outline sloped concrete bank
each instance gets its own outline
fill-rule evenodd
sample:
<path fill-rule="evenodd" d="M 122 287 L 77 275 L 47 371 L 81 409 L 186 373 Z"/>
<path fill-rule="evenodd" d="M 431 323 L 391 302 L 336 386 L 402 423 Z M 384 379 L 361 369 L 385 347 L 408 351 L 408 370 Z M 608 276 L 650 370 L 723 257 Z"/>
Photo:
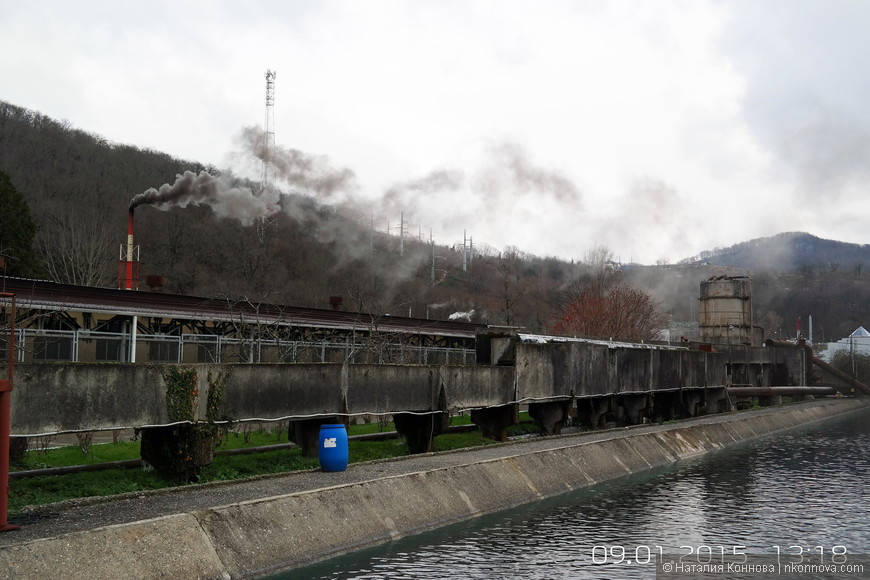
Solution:
<path fill-rule="evenodd" d="M 47 577 L 103 579 L 128 578 L 202 579 L 207 578 L 253 578 L 467 519 L 720 449 L 751 438 L 865 408 L 863 400 L 839 399 L 784 407 L 776 410 L 707 417 L 680 423 L 608 432 L 604 437 L 565 436 L 545 450 L 523 443 L 501 446 L 485 460 L 474 453 L 450 455 L 466 461 L 445 462 L 436 455 L 425 458 L 432 467 L 340 485 L 313 489 L 68 534 L 0 547 L 0 578 L 43 579 Z"/>

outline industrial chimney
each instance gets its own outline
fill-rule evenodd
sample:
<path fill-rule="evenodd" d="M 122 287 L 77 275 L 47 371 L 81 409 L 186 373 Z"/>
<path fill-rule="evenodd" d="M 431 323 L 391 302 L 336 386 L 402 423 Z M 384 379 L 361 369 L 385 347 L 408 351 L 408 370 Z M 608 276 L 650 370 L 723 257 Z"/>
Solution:
<path fill-rule="evenodd" d="M 118 275 L 118 289 L 138 290 L 139 286 L 139 248 L 134 246 L 134 210 L 131 206 L 128 216 L 127 241 L 126 245 L 121 244 L 120 253 Z"/>

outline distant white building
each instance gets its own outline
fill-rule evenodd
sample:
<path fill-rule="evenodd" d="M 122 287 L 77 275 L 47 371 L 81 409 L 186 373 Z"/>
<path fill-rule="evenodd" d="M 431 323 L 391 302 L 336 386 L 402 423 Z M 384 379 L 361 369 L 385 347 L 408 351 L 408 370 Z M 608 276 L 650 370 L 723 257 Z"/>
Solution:
<path fill-rule="evenodd" d="M 859 326 L 851 335 L 836 342 L 827 343 L 820 353 L 821 358 L 827 362 L 831 362 L 838 351 L 852 352 L 865 355 L 870 355 L 870 333 L 863 326 Z"/>

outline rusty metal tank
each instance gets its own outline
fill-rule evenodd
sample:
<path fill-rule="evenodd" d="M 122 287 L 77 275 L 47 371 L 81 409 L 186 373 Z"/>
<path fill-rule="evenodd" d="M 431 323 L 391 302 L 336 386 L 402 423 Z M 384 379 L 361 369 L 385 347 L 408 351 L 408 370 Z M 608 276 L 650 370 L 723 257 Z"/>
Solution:
<path fill-rule="evenodd" d="M 700 284 L 699 326 L 701 342 L 713 344 L 746 345 L 758 345 L 760 340 L 753 323 L 752 290 L 751 278 L 747 276 L 722 276 L 712 278 Z"/>

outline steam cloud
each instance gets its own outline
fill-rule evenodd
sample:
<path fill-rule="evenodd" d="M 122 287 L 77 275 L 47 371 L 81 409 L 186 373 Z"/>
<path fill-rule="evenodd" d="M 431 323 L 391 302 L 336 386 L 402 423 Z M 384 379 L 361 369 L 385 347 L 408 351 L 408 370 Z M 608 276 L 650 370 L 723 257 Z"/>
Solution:
<path fill-rule="evenodd" d="M 583 192 L 568 176 L 558 170 L 540 166 L 529 155 L 524 147 L 511 141 L 493 143 L 485 149 L 480 165 L 466 169 L 440 168 L 418 178 L 394 183 L 374 205 L 380 213 L 397 216 L 402 210 L 408 220 L 415 220 L 430 224 L 440 216 L 441 228 L 457 230 L 457 223 L 472 225 L 485 230 L 489 227 L 502 227 L 516 217 L 519 198 L 527 201 L 534 200 L 533 207 L 539 208 L 544 204 L 561 207 L 563 211 L 579 211 L 583 205 Z"/>
<path fill-rule="evenodd" d="M 421 178 L 394 184 L 385 193 L 383 202 L 386 207 L 397 206 L 408 202 L 408 195 L 429 194 L 446 191 L 451 192 L 458 190 L 464 183 L 465 177 L 460 171 L 449 169 L 438 169 Z"/>
<path fill-rule="evenodd" d="M 534 192 L 539 195 L 547 195 L 560 202 L 579 205 L 582 200 L 582 193 L 573 181 L 556 170 L 539 167 L 534 164 L 523 147 L 513 142 L 507 142 L 494 146 L 490 152 L 493 163 L 486 177 L 488 182 L 496 182 L 502 189 L 506 185 L 519 192 Z"/>
<path fill-rule="evenodd" d="M 463 320 L 470 322 L 475 313 L 474 309 L 464 312 L 461 311 L 452 313 L 448 316 L 448 320 L 452 321 Z"/>

